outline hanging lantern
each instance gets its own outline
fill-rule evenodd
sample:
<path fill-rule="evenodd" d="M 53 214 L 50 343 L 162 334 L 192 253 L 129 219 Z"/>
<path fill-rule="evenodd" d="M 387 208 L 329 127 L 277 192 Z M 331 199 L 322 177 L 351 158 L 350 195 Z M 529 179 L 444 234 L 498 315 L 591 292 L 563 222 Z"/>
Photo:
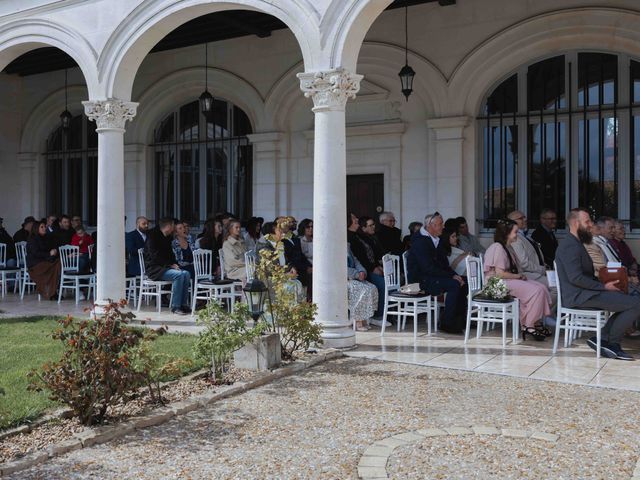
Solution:
<path fill-rule="evenodd" d="M 200 109 L 203 114 L 208 119 L 213 111 L 214 98 L 208 90 L 208 45 L 209 44 L 205 43 L 205 91 L 199 96 Z"/>
<path fill-rule="evenodd" d="M 70 128 L 72 118 L 72 114 L 68 110 L 68 82 L 67 69 L 65 69 L 65 109 L 60 115 L 62 129 L 66 131 Z"/>
<path fill-rule="evenodd" d="M 408 64 L 408 7 L 405 7 L 405 65 L 400 71 L 398 75 L 400 76 L 402 92 L 405 97 L 407 102 L 413 90 L 413 82 L 415 75 L 415 71 Z"/>

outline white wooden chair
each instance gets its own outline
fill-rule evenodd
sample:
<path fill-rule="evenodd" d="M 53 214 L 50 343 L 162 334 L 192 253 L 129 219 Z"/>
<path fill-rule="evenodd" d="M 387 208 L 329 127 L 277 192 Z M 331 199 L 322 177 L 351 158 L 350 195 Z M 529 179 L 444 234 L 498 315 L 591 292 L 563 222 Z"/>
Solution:
<path fill-rule="evenodd" d="M 600 358 L 601 336 L 601 330 L 608 320 L 609 316 L 609 312 L 602 310 L 594 310 L 562 307 L 562 302 L 560 276 L 557 274 L 558 270 L 554 261 L 554 268 L 556 272 L 557 294 L 557 316 L 554 339 L 553 354 L 556 355 L 561 330 L 565 331 L 564 345 L 566 349 L 573 341 L 577 332 L 595 332 L 597 345 L 596 354 L 597 358 Z"/>
<path fill-rule="evenodd" d="M 431 334 L 431 328 L 429 322 L 433 322 L 433 331 L 438 332 L 439 313 L 440 307 L 445 306 L 438 301 L 438 295 L 430 295 L 430 301 L 428 305 L 419 304 L 419 313 L 427 313 L 428 317 L 428 334 Z M 402 259 L 405 278 L 405 284 L 409 284 L 408 277 L 408 256 L 409 252 L 405 251 L 402 255 Z"/>
<path fill-rule="evenodd" d="M 235 297 L 238 301 L 242 301 L 243 297 L 242 286 L 242 280 L 233 279 L 234 283 L 234 291 Z M 220 268 L 221 273 L 219 277 L 223 280 L 227 279 L 225 268 L 225 265 L 223 249 L 219 249 L 218 254 L 219 254 Z"/>
<path fill-rule="evenodd" d="M 193 252 L 193 260 L 195 276 L 193 288 L 192 311 L 192 317 L 195 313 L 195 307 L 197 300 L 203 300 L 207 301 L 214 299 L 223 301 L 227 300 L 229 304 L 229 308 L 233 311 L 233 306 L 236 296 L 234 283 L 222 284 L 217 284 L 214 282 L 213 265 L 213 254 L 211 250 L 198 249 Z"/>
<path fill-rule="evenodd" d="M 501 302 L 485 301 L 473 298 L 482 290 L 484 283 L 484 276 L 482 258 L 469 256 L 464 260 L 466 261 L 468 290 L 468 304 L 464 344 L 468 343 L 471 325 L 472 320 L 477 322 L 476 336 L 479 339 L 482 333 L 484 322 L 494 324 L 498 323 L 502 324 L 502 344 L 504 349 L 506 346 L 506 334 L 508 321 L 512 322 L 512 340 L 514 344 L 517 340 L 519 335 L 519 303 L 518 299 L 514 297 L 511 301 Z"/>
<path fill-rule="evenodd" d="M 13 277 L 14 287 L 14 293 L 18 292 L 17 291 L 20 280 L 20 268 L 16 267 L 7 267 L 6 262 L 7 244 L 0 243 L 0 285 L 1 295 L 4 299 L 7 290 L 7 286 L 9 277 Z"/>
<path fill-rule="evenodd" d="M 245 253 L 245 262 L 247 277 L 247 282 L 255 278 L 256 259 L 256 255 L 255 250 L 250 250 Z"/>
<path fill-rule="evenodd" d="M 417 335 L 418 319 L 419 314 L 423 312 L 428 312 L 427 319 L 428 333 L 431 334 L 431 316 L 429 313 L 431 310 L 431 295 L 406 295 L 400 293 L 400 261 L 398 256 L 387 254 L 382 258 L 384 279 L 385 283 L 385 298 L 381 334 L 383 337 L 388 314 L 398 316 L 398 332 L 402 323 L 403 329 L 406 322 L 406 317 L 412 316 L 414 321 L 414 339 Z"/>
<path fill-rule="evenodd" d="M 140 282 L 139 291 L 137 299 L 137 310 L 139 313 L 143 297 L 147 297 L 147 305 L 149 297 L 153 297 L 156 299 L 157 311 L 160 312 L 162 305 L 162 295 L 169 294 L 171 303 L 173 295 L 171 281 L 155 281 L 150 279 L 146 276 L 144 260 L 144 248 L 140 248 L 138 251 L 138 255 L 141 273 L 140 278 Z"/>
<path fill-rule="evenodd" d="M 24 298 L 25 291 L 28 290 L 30 294 L 32 288 L 36 287 L 35 283 L 30 277 L 28 270 L 26 261 L 27 251 L 26 246 L 27 242 L 23 241 L 16 243 L 17 264 L 20 269 L 19 281 L 19 285 L 21 300 Z M 40 300 L 40 295 L 38 295 L 38 299 Z"/>
<path fill-rule="evenodd" d="M 81 288 L 87 288 L 87 299 L 89 299 L 92 292 L 95 298 L 96 277 L 94 273 L 89 274 L 83 273 L 79 271 L 79 246 L 65 245 L 58 248 L 61 265 L 61 278 L 59 288 L 58 303 L 61 302 L 63 290 L 68 289 L 75 291 L 75 303 L 78 304 L 80 299 L 80 292 Z"/>

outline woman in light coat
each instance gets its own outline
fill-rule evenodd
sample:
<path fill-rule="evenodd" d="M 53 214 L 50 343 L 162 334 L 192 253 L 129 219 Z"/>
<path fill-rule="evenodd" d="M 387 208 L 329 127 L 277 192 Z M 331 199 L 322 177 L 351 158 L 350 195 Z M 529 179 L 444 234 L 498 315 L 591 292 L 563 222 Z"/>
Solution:
<path fill-rule="evenodd" d="M 245 283 L 247 277 L 245 259 L 246 248 L 245 243 L 241 235 L 241 223 L 237 220 L 232 220 L 228 223 L 226 235 L 227 234 L 222 247 L 224 268 L 226 277 L 235 280 L 240 280 Z"/>

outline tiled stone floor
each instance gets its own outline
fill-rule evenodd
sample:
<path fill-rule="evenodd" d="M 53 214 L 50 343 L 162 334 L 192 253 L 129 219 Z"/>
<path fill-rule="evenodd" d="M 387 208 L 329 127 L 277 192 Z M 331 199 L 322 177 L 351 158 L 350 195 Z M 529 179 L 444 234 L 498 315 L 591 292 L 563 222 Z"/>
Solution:
<path fill-rule="evenodd" d="M 519 340 L 515 345 L 508 341 L 506 349 L 502 349 L 499 329 L 482 335 L 480 339 L 472 337 L 465 347 L 462 335 L 451 335 L 439 332 L 428 336 L 424 327 L 424 322 L 420 322 L 418 337 L 414 339 L 411 326 L 407 326 L 407 331 L 396 332 L 395 327 L 387 328 L 383 338 L 375 327 L 370 332 L 356 333 L 357 348 L 345 352 L 349 356 L 437 367 L 579 384 L 640 391 L 640 340 L 630 340 L 622 346 L 639 360 L 631 362 L 602 358 L 598 360 L 594 352 L 585 345 L 586 336 L 578 340 L 568 349 L 564 349 L 561 338 L 558 355 L 552 356 L 552 336 L 544 342 Z M 9 294 L 0 301 L 0 319 L 9 317 L 45 315 L 87 315 L 88 302 L 82 302 L 77 306 L 69 299 L 61 302 L 39 301 L 35 295 L 28 296 L 22 302 L 17 295 Z M 143 307 L 137 318 L 146 320 L 152 325 L 167 325 L 169 330 L 196 333 L 200 330 L 190 316 L 182 317 L 171 314 L 164 308 L 160 314 L 152 307 Z"/>

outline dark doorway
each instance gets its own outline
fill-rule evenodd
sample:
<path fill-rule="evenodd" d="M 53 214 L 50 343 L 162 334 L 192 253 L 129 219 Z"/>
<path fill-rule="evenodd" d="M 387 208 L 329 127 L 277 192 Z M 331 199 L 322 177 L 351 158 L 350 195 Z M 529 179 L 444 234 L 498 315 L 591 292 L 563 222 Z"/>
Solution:
<path fill-rule="evenodd" d="M 365 175 L 347 175 L 347 209 L 358 216 L 370 216 L 377 222 L 378 215 L 384 210 L 384 174 L 369 174 Z"/>

